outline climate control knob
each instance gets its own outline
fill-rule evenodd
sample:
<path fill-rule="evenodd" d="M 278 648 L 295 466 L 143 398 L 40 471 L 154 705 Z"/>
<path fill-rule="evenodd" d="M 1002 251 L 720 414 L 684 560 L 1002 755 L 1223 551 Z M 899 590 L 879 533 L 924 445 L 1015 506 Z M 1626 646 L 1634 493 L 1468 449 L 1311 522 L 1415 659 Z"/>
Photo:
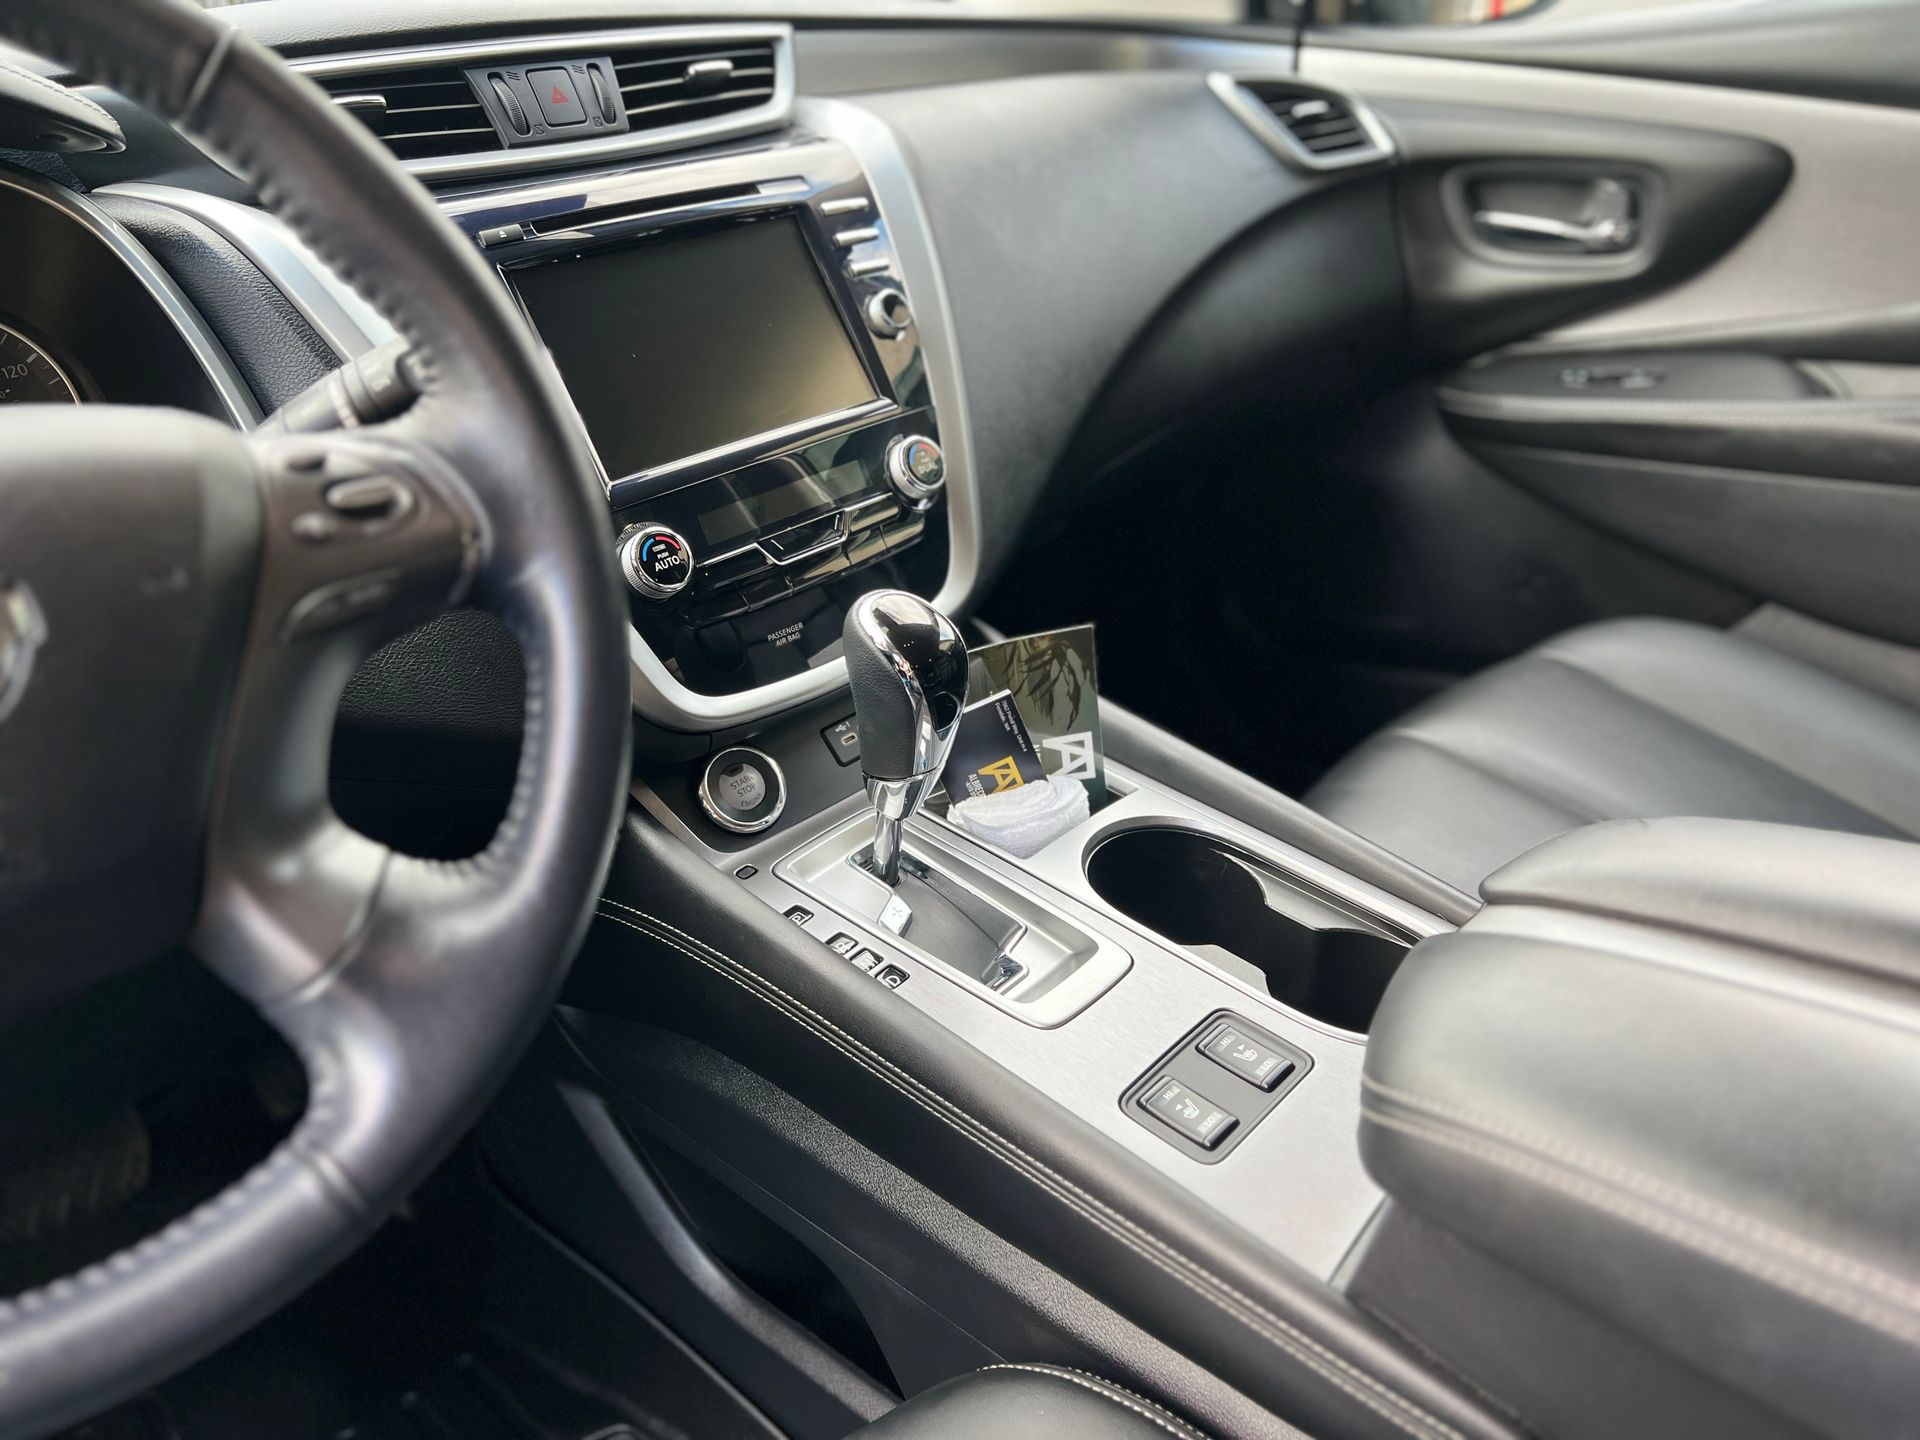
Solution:
<path fill-rule="evenodd" d="M 907 504 L 918 511 L 928 508 L 944 487 L 946 477 L 943 453 L 937 443 L 926 436 L 906 436 L 893 441 L 886 453 L 886 471 L 889 482 Z"/>
<path fill-rule="evenodd" d="M 672 599 L 685 589 L 693 576 L 694 558 L 690 545 L 677 531 L 663 525 L 647 524 L 631 528 L 621 536 L 618 553 L 622 572 L 635 591 L 646 600 L 657 602 Z"/>

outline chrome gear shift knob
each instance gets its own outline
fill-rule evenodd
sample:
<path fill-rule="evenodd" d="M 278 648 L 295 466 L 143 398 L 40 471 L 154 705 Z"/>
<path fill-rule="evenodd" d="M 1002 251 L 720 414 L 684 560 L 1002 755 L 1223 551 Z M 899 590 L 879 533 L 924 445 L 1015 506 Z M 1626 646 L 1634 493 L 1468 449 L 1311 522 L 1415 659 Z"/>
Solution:
<path fill-rule="evenodd" d="M 898 879 L 901 831 L 906 819 L 916 812 L 945 764 L 967 697 L 968 653 L 955 623 L 925 601 L 905 591 L 879 591 L 861 597 L 849 610 L 843 629 L 844 648 L 854 702 L 863 773 L 876 816 L 873 856 L 876 874 L 891 887 Z"/>

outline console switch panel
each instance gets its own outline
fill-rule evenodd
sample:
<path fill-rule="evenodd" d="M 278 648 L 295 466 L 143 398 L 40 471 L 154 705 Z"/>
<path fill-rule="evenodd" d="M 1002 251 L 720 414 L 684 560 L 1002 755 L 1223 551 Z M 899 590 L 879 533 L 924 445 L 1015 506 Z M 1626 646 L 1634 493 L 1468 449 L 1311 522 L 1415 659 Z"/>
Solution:
<path fill-rule="evenodd" d="M 1138 1123 L 1200 1164 L 1217 1164 L 1246 1139 L 1313 1067 L 1312 1058 L 1304 1051 L 1233 1012 L 1217 1011 L 1203 1020 L 1140 1076 L 1121 1098 L 1122 1110 Z"/>

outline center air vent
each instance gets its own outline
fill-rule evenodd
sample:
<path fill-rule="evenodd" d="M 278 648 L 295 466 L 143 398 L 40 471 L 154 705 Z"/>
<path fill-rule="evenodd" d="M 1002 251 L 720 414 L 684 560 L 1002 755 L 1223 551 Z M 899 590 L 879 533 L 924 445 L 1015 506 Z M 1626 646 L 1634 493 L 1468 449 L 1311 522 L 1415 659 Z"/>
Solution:
<path fill-rule="evenodd" d="M 794 94 L 790 26 L 745 24 L 672 27 L 551 35 L 294 62 L 343 108 L 367 126 L 412 172 L 429 179 L 507 173 L 698 144 L 786 124 Z"/>
<path fill-rule="evenodd" d="M 1211 88 L 1252 129 L 1257 137 L 1284 159 L 1311 170 L 1332 170 L 1384 160 L 1394 154 L 1391 138 L 1372 112 L 1354 97 L 1289 80 L 1237 77 L 1216 73 L 1208 77 Z"/>
<path fill-rule="evenodd" d="M 460 66 L 438 64 L 365 73 L 315 76 L 337 105 L 359 119 L 402 160 L 412 161 L 496 151 L 504 148 L 486 109 L 476 97 Z"/>
<path fill-rule="evenodd" d="M 777 62 L 774 42 L 663 45 L 612 50 L 612 58 L 631 129 L 638 131 L 723 116 L 767 104 L 776 94 Z"/>

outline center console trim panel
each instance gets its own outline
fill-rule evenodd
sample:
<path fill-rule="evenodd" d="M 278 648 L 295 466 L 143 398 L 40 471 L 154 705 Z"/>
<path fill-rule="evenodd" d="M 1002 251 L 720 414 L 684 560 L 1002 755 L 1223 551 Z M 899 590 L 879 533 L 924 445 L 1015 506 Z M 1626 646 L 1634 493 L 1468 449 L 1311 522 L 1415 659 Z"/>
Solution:
<path fill-rule="evenodd" d="M 827 833 L 870 814 L 864 797 L 856 795 L 745 850 L 713 850 L 644 782 L 635 783 L 634 799 L 685 846 L 817 943 L 822 965 L 847 965 L 829 946 L 835 935 L 854 927 L 878 960 L 907 973 L 895 993 L 1007 1071 L 1057 1099 L 1088 1124 L 1187 1190 L 1197 1200 L 1321 1278 L 1330 1279 L 1376 1210 L 1381 1194 L 1362 1168 L 1356 1144 L 1364 1038 L 1288 1009 L 1252 983 L 1163 938 L 1105 906 L 1084 877 L 1084 856 L 1105 834 L 1156 823 L 1193 829 L 1230 840 L 1282 871 L 1417 938 L 1448 932 L 1450 924 L 1114 762 L 1108 765 L 1113 802 L 1032 860 L 1015 860 L 924 814 L 908 824 L 910 844 L 943 848 L 1041 898 L 1073 924 L 1132 956 L 1132 968 L 1084 1011 L 1049 1029 L 1025 1022 L 986 994 L 866 925 L 838 916 L 780 874 L 781 862 Z M 1123 1103 L 1143 1072 L 1197 1023 L 1218 1010 L 1236 1013 L 1312 1058 L 1301 1079 L 1220 1164 L 1199 1163 L 1135 1120 Z"/>

